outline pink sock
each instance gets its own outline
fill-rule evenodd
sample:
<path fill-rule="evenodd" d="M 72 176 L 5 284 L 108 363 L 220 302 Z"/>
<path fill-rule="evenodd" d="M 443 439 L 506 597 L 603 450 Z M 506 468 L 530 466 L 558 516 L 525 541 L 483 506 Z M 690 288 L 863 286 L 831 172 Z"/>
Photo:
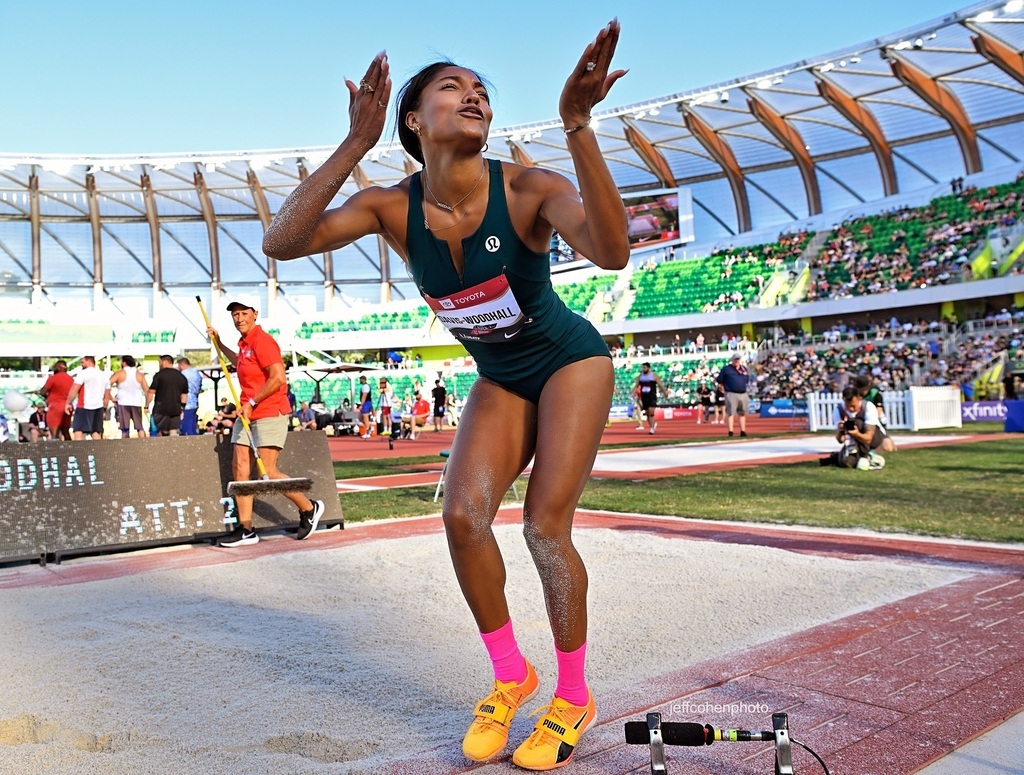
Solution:
<path fill-rule="evenodd" d="M 480 633 L 492 663 L 495 679 L 499 681 L 520 683 L 525 679 L 527 674 L 526 661 L 520 651 L 514 635 L 512 623 L 510 619 L 504 626 L 490 633 Z"/>
<path fill-rule="evenodd" d="M 579 648 L 571 652 L 564 652 L 555 647 L 558 676 L 554 694 L 573 705 L 578 706 L 585 706 L 589 699 L 589 690 L 584 676 L 587 645 L 585 641 Z"/>

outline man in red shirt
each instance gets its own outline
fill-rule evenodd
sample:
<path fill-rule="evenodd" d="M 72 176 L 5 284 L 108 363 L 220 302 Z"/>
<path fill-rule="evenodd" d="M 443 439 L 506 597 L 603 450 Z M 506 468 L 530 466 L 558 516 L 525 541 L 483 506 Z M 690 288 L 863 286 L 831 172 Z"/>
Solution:
<path fill-rule="evenodd" d="M 65 410 L 68 396 L 73 384 L 73 378 L 68 372 L 67 365 L 64 360 L 58 360 L 54 365 L 53 370 L 41 389 L 40 394 L 47 400 L 47 410 L 46 421 L 53 439 L 71 440 L 71 417 Z"/>
<path fill-rule="evenodd" d="M 415 440 L 417 436 L 417 431 L 423 429 L 431 411 L 431 407 L 429 402 L 422 398 L 420 391 L 415 391 L 415 400 L 412 404 L 408 413 L 403 413 L 401 421 L 403 433 L 408 432 L 408 438 Z"/>
<path fill-rule="evenodd" d="M 292 412 L 287 393 L 286 373 L 280 349 L 275 340 L 256 323 L 258 302 L 251 297 L 239 296 L 226 307 L 240 336 L 237 352 L 230 350 L 212 327 L 208 331 L 228 361 L 236 367 L 241 391 L 238 413 L 249 421 L 256 447 L 271 479 L 290 478 L 278 469 L 277 462 L 286 439 Z M 219 541 L 219 546 L 234 547 L 257 543 L 259 538 L 252 525 L 253 495 L 235 495 L 239 524 L 235 532 Z M 232 429 L 233 458 L 232 469 L 234 481 L 249 480 L 254 461 L 249 436 L 242 422 L 236 422 Z M 299 540 L 304 540 L 315 530 L 325 508 L 323 501 L 309 499 L 301 491 L 283 492 L 300 510 Z"/>

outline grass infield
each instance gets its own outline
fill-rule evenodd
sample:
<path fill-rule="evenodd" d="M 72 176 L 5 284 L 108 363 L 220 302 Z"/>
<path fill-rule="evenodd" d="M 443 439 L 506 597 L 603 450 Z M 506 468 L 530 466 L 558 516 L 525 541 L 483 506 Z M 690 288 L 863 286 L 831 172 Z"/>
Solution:
<path fill-rule="evenodd" d="M 887 456 L 888 465 L 880 471 L 860 471 L 820 466 L 817 460 L 785 465 L 758 465 L 741 469 L 635 481 L 619 479 L 591 479 L 581 499 L 581 508 L 672 516 L 842 528 L 863 528 L 878 531 L 1005 542 L 1024 542 L 1024 437 L 920 449 L 908 448 Z M 437 513 L 441 505 L 433 503 L 434 485 L 344 494 L 340 497 L 346 520 L 357 521 Z M 437 461 L 436 456 L 334 464 L 337 478 L 383 475 Z"/>

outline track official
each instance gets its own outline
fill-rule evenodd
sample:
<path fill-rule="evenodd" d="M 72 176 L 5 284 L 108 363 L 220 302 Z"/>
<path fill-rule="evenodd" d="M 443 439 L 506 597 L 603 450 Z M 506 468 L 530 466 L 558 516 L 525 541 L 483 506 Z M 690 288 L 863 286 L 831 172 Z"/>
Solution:
<path fill-rule="evenodd" d="M 746 417 L 749 406 L 748 386 L 749 382 L 749 373 L 743 362 L 741 353 L 734 353 L 729 364 L 722 368 L 716 380 L 723 388 L 725 392 L 725 404 L 729 437 L 734 436 L 734 416 L 739 415 L 740 436 L 747 437 L 746 426 Z"/>
<path fill-rule="evenodd" d="M 254 443 L 271 479 L 290 478 L 278 469 L 277 462 L 285 443 L 292 413 L 288 397 L 286 375 L 280 348 L 275 340 L 256 323 L 258 312 L 255 299 L 240 296 L 227 305 L 239 337 L 237 352 L 230 350 L 212 327 L 208 330 L 227 360 L 236 367 L 238 380 L 241 388 L 239 414 L 249 421 Z M 235 494 L 239 528 L 219 542 L 219 546 L 234 547 L 257 543 L 259 538 L 252 525 L 253 495 Z M 249 480 L 254 461 L 249 433 L 242 422 L 236 422 L 232 429 L 233 458 L 232 473 L 236 481 Z M 312 501 L 300 491 L 282 492 L 300 511 L 299 541 L 307 538 L 315 529 L 324 511 L 323 501 Z"/>

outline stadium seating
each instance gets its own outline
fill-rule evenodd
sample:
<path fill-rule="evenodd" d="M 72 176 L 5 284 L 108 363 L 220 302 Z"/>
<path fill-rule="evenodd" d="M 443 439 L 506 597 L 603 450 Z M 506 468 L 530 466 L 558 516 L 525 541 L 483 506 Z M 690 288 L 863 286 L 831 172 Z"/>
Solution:
<path fill-rule="evenodd" d="M 589 278 L 581 282 L 557 285 L 553 288 L 569 309 L 581 315 L 585 315 L 588 307 L 597 294 L 610 291 L 617 278 L 613 275 L 602 275 Z"/>
<path fill-rule="evenodd" d="M 304 321 L 296 330 L 296 336 L 301 339 L 311 339 L 315 334 L 328 333 L 339 333 L 359 331 L 370 331 L 414 329 L 424 326 L 430 319 L 429 307 L 423 305 L 413 310 L 391 311 L 377 311 L 365 314 L 358 319 L 344 320 L 324 320 Z"/>
<path fill-rule="evenodd" d="M 138 344 L 163 343 L 174 343 L 175 339 L 175 330 L 139 330 L 131 332 L 131 342 Z"/>
<path fill-rule="evenodd" d="M 778 242 L 722 251 L 705 258 L 669 261 L 638 270 L 632 282 L 636 295 L 628 315 L 631 319 L 745 308 L 758 297 L 764 285 L 780 265 L 798 256 L 812 235 L 803 233 L 785 237 Z"/>
<path fill-rule="evenodd" d="M 867 216 L 842 223 L 830 234 L 823 249 L 811 262 L 816 275 L 808 289 L 808 300 L 891 292 L 974 278 L 987 272 L 984 264 L 972 265 L 971 256 L 992 227 L 1012 225 L 1020 219 L 1024 192 L 1024 181 L 1016 181 L 980 190 L 968 189 L 961 194 L 935 198 L 927 207 L 901 209 L 895 212 Z"/>

